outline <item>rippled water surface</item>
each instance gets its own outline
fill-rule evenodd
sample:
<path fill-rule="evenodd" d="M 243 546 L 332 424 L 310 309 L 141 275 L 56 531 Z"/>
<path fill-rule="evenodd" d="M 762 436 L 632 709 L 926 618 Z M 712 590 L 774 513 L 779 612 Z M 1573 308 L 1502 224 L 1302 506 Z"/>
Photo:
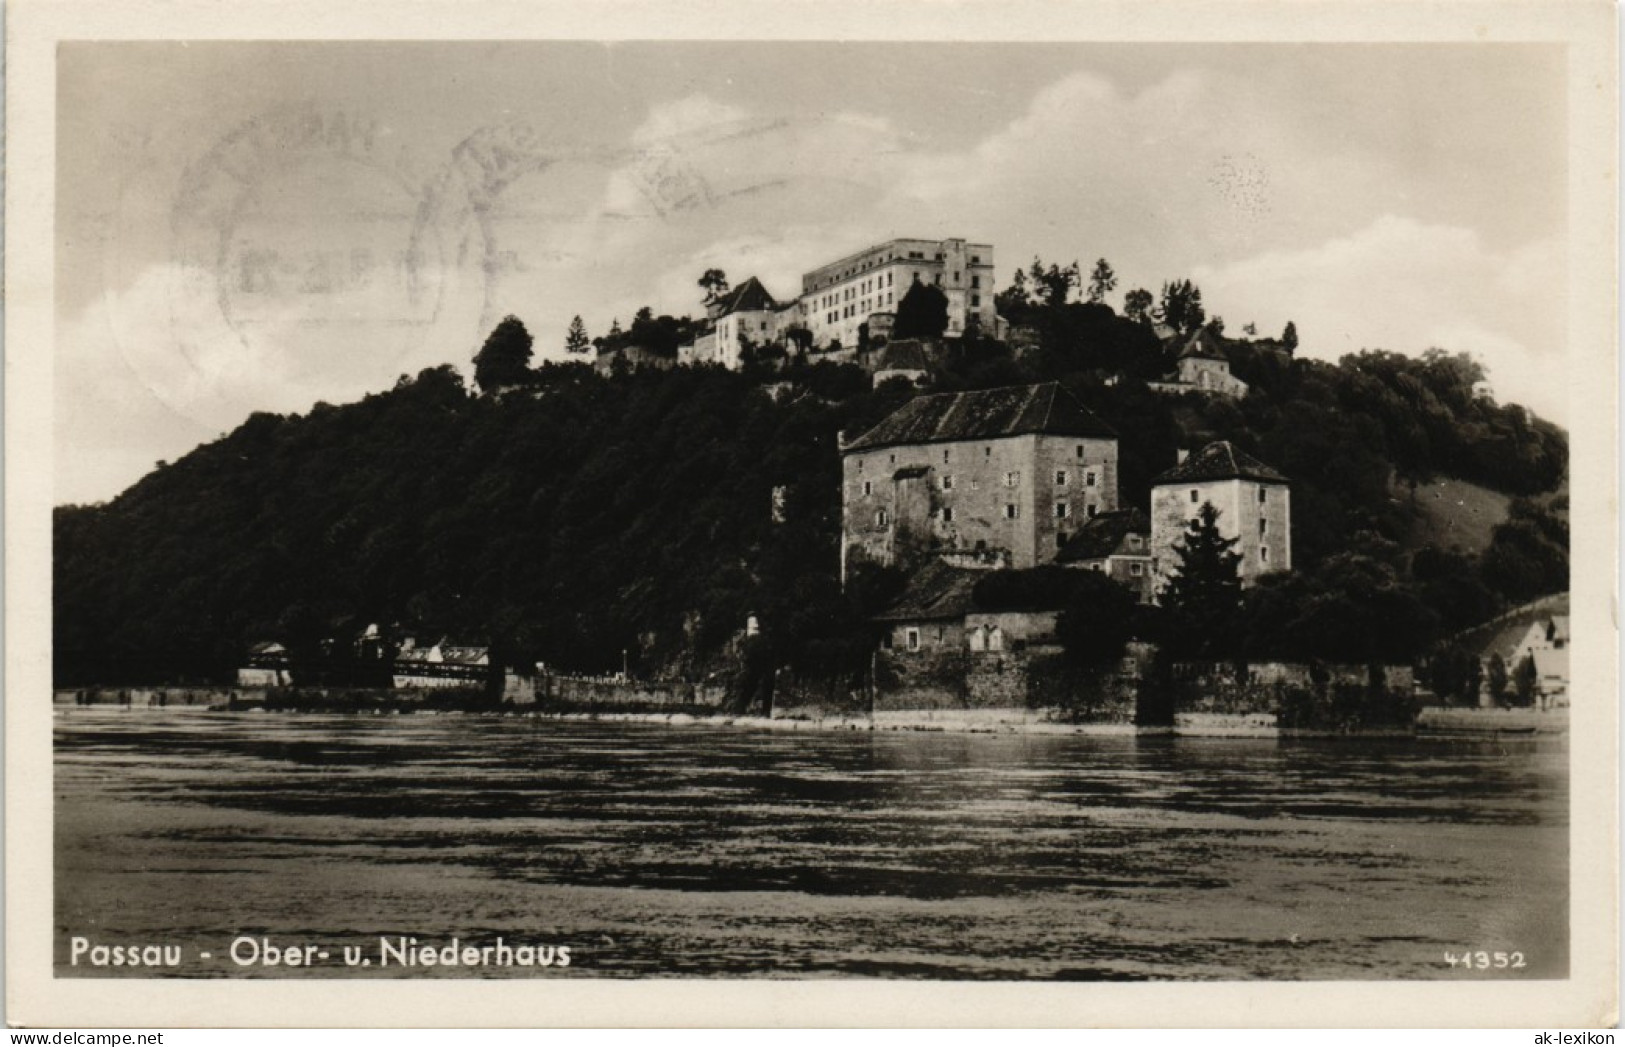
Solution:
<path fill-rule="evenodd" d="M 1567 746 L 1561 741 L 1257 740 L 809 731 L 451 716 L 271 716 L 71 708 L 57 712 L 55 765 L 58 973 L 65 976 L 862 977 L 972 979 L 1239 979 L 1563 977 L 1567 971 Z M 569 946 L 570 966 L 378 966 L 379 937 L 434 943 Z M 93 944 L 177 944 L 183 964 L 155 971 L 70 964 L 74 936 Z M 328 956 L 311 967 L 236 965 L 228 954 L 237 936 L 316 946 Z M 1465 950 L 1522 954 L 1523 967 L 1467 973 L 1443 960 Z M 345 966 L 345 945 L 375 962 Z"/>

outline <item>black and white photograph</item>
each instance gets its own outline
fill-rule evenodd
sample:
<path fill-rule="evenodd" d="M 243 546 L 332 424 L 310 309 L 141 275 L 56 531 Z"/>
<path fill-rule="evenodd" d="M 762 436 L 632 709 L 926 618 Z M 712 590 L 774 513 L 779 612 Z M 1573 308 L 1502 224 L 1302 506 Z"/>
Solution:
<path fill-rule="evenodd" d="M 895 1023 L 1215 1023 L 1223 1000 L 1156 1009 L 1215 982 L 1267 993 L 1314 985 L 1332 1024 L 1611 1025 L 1617 1021 L 1615 11 L 1609 4 L 1495 5 L 1402 32 L 1387 23 L 1423 5 L 1375 5 L 1347 31 L 1328 5 L 1301 5 L 1304 39 L 1272 4 L 1232 5 L 1250 31 L 1216 31 L 1192 7 L 1105 8 L 1007 5 L 829 7 L 728 4 L 639 23 L 579 4 L 522 23 L 456 25 L 456 5 L 355 5 L 353 29 L 208 19 L 150 26 L 117 12 L 99 34 L 29 4 L 8 65 L 7 475 L 10 1008 L 30 1022 L 139 1024 L 173 999 L 222 1001 L 181 1024 L 392 1024 L 380 987 L 469 983 L 598 1001 L 600 1022 L 670 1024 L 658 1000 L 727 983 L 744 1008 L 709 1020 L 844 1024 L 843 985 L 896 991 Z M 1241 1024 L 1316 1023 L 1308 996 L 1240 1017 Z M 268 983 L 326 1009 L 286 1012 L 243 986 Z M 750 1012 L 755 998 L 806 1008 Z"/>

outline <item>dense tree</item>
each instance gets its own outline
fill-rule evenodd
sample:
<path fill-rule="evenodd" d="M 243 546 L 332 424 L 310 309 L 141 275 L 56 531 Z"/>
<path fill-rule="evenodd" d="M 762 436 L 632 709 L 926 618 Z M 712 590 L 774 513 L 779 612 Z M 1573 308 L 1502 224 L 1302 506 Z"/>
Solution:
<path fill-rule="evenodd" d="M 1055 264 L 1044 267 L 1039 259 L 1035 257 L 1031 271 L 1035 288 L 1042 294 L 1044 304 L 1054 308 L 1064 306 L 1067 302 L 1071 291 L 1081 284 L 1081 273 L 1079 265 L 1076 261 L 1063 268 Z"/>
<path fill-rule="evenodd" d="M 483 392 L 524 384 L 529 380 L 533 340 L 522 321 L 511 315 L 503 319 L 491 333 L 474 359 L 476 381 Z"/>
<path fill-rule="evenodd" d="M 897 339 L 934 339 L 942 337 L 948 326 L 948 302 L 946 294 L 936 286 L 924 284 L 916 277 L 897 304 L 892 336 Z"/>
<path fill-rule="evenodd" d="M 1488 661 L 1484 676 L 1487 695 L 1494 704 L 1503 706 L 1506 702 L 1508 689 L 1509 677 L 1505 660 L 1500 653 L 1494 653 Z"/>
<path fill-rule="evenodd" d="M 566 336 L 565 348 L 568 354 L 585 354 L 592 347 L 582 319 L 580 315 L 576 315 L 572 320 Z"/>
<path fill-rule="evenodd" d="M 1017 268 L 1014 273 L 1010 286 L 995 295 L 995 306 L 998 313 L 1008 318 L 1026 310 L 1031 304 L 1026 273 L 1023 269 Z"/>
<path fill-rule="evenodd" d="M 1511 504 L 1508 520 L 1495 528 L 1490 546 L 1483 554 L 1482 567 L 1484 582 L 1511 602 L 1517 603 L 1569 589 L 1568 526 L 1558 515 L 1527 500 L 1519 499 Z"/>
<path fill-rule="evenodd" d="M 1218 528 L 1219 510 L 1205 501 L 1174 548 L 1176 560 L 1160 599 L 1170 615 L 1172 648 L 1184 651 L 1206 654 L 1222 653 L 1231 641 L 1240 601 L 1238 538 L 1225 538 Z"/>
<path fill-rule="evenodd" d="M 1117 285 L 1117 277 L 1109 263 L 1104 257 L 1097 261 L 1091 274 L 1088 291 L 1088 301 L 1097 304 L 1103 303 L 1106 295 L 1113 291 Z"/>
<path fill-rule="evenodd" d="M 1483 667 L 1477 653 L 1459 644 L 1446 644 L 1433 652 L 1426 661 L 1424 678 L 1435 694 L 1452 703 L 1476 706 L 1479 688 L 1483 675 Z"/>
<path fill-rule="evenodd" d="M 1200 328 L 1207 319 L 1200 289 L 1189 280 L 1178 280 L 1164 283 L 1159 313 L 1162 321 L 1182 333 L 1191 333 Z"/>
<path fill-rule="evenodd" d="M 1524 707 L 1534 706 L 1538 693 L 1538 678 L 1537 669 L 1532 655 L 1526 654 L 1517 663 L 1512 673 L 1512 688 L 1511 697 L 1514 705 Z"/>
<path fill-rule="evenodd" d="M 1127 291 L 1124 302 L 1124 313 L 1125 317 L 1136 322 L 1149 323 L 1151 319 L 1151 312 L 1155 299 L 1151 292 L 1142 288 Z"/>
<path fill-rule="evenodd" d="M 703 301 L 708 304 L 727 293 L 730 287 L 728 279 L 723 270 L 716 268 L 708 268 L 696 282 L 705 292 Z"/>
<path fill-rule="evenodd" d="M 1281 343 L 1289 355 L 1294 354 L 1299 342 L 1299 338 L 1295 322 L 1287 321 L 1281 337 Z"/>
<path fill-rule="evenodd" d="M 1057 620 L 1056 636 L 1069 660 L 1080 666 L 1101 665 L 1121 657 L 1127 641 L 1134 637 L 1140 610 L 1135 594 L 1101 573 L 1090 571 L 1073 571 L 1076 576 L 1071 595 Z"/>

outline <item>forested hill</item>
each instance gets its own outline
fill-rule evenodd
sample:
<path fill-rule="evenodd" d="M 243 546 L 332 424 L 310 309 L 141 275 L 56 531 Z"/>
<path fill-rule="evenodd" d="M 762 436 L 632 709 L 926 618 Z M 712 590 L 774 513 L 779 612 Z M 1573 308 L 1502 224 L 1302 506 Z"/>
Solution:
<path fill-rule="evenodd" d="M 862 619 L 896 590 L 897 578 L 868 576 L 843 595 L 838 580 L 840 431 L 861 432 L 914 394 L 900 381 L 874 389 L 858 367 L 824 363 L 767 373 L 688 368 L 601 376 L 582 364 L 542 366 L 523 387 L 500 397 L 473 395 L 450 366 L 428 371 L 358 403 L 288 417 L 257 413 L 231 434 L 153 472 L 108 505 L 59 507 L 55 515 L 55 653 L 58 684 L 228 678 L 250 644 L 267 638 L 305 645 L 376 623 L 399 635 L 492 643 L 495 658 L 596 670 L 620 667 L 624 650 L 635 672 L 706 672 L 755 613 L 782 664 L 815 672 L 861 661 L 868 639 Z M 1520 498 L 1485 552 L 1411 549 L 1417 512 L 1405 482 L 1452 476 L 1524 497 L 1554 490 L 1566 475 L 1567 441 L 1561 429 L 1473 393 L 1482 374 L 1463 356 L 1362 354 L 1332 366 L 1239 345 L 1231 357 L 1253 392 L 1243 401 L 1152 395 L 1143 382 L 1169 366 L 1141 325 L 1075 305 L 1071 317 L 1094 336 L 1016 358 L 996 342 L 969 340 L 954 349 L 937 385 L 951 390 L 1059 378 L 1120 432 L 1124 504 L 1145 505 L 1151 477 L 1174 463 L 1178 447 L 1227 438 L 1291 476 L 1298 597 L 1336 594 L 1301 643 L 1346 632 L 1359 614 L 1403 600 L 1415 643 L 1488 618 L 1508 603 L 1567 587 L 1566 511 L 1550 499 Z M 1274 609 L 1274 639 L 1294 634 Z M 1365 606 L 1362 585 L 1387 601 Z"/>

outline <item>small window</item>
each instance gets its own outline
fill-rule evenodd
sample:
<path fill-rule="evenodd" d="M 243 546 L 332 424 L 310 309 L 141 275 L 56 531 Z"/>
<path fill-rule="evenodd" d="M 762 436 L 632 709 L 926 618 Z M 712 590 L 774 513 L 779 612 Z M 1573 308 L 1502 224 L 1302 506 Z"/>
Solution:
<path fill-rule="evenodd" d="M 1010 471 L 1005 474 L 1004 483 L 1006 487 L 1011 488 L 1019 486 L 1020 478 L 1020 471 Z"/>
<path fill-rule="evenodd" d="M 950 449 L 944 449 L 943 454 L 943 461 L 946 465 L 950 460 Z"/>
<path fill-rule="evenodd" d="M 974 308 L 980 308 L 980 296 L 973 294 L 971 297 L 971 306 Z"/>
<path fill-rule="evenodd" d="M 984 458 L 987 458 L 991 456 L 991 447 L 989 446 L 984 448 Z"/>
<path fill-rule="evenodd" d="M 1103 566 L 1101 562 L 1097 561 L 1090 564 L 1090 569 L 1097 572 L 1103 572 Z"/>
<path fill-rule="evenodd" d="M 1141 576 L 1143 571 L 1143 566 L 1140 562 L 1135 562 L 1130 564 L 1130 572 L 1132 576 Z"/>
<path fill-rule="evenodd" d="M 1068 482 L 1068 477 L 1067 470 L 1057 470 L 1055 476 L 1055 482 L 1057 486 L 1066 486 Z"/>
<path fill-rule="evenodd" d="M 952 507 L 943 507 L 941 510 L 941 518 L 944 523 L 951 523 L 953 520 L 953 511 Z"/>
<path fill-rule="evenodd" d="M 1259 534 L 1261 537 L 1267 534 L 1268 528 L 1268 519 L 1259 519 Z"/>
<path fill-rule="evenodd" d="M 1066 519 L 1070 517 L 1070 507 L 1067 502 L 1061 501 L 1055 503 L 1055 515 L 1057 519 Z"/>
<path fill-rule="evenodd" d="M 889 462 L 892 466 L 896 464 L 896 457 L 895 453 L 889 455 Z M 1195 493 L 1193 492 L 1193 502 Z"/>
<path fill-rule="evenodd" d="M 1098 509 L 1097 505 L 1092 504 L 1087 505 L 1087 516 L 1092 519 L 1096 516 Z"/>
<path fill-rule="evenodd" d="M 1018 506 L 1012 503 L 1007 503 L 1005 507 L 1005 515 L 1006 519 L 1017 519 L 1019 515 Z"/>
<path fill-rule="evenodd" d="M 1269 550 L 1267 546 L 1261 546 L 1260 551 L 1260 557 L 1261 561 L 1267 563 L 1269 560 Z"/>
<path fill-rule="evenodd" d="M 1198 490 L 1192 489 L 1190 492 L 1190 502 L 1195 505 L 1199 500 L 1199 494 Z"/>
<path fill-rule="evenodd" d="M 1093 472 L 1086 472 L 1085 482 L 1086 486 L 1092 487 L 1096 485 L 1096 474 Z"/>
<path fill-rule="evenodd" d="M 873 492 L 872 487 L 873 489 L 872 481 L 867 480 L 863 482 L 863 494 L 866 496 L 870 496 Z"/>
<path fill-rule="evenodd" d="M 944 491 L 951 491 L 954 486 L 954 477 L 950 474 L 941 477 L 941 489 Z"/>
<path fill-rule="evenodd" d="M 1266 503 L 1267 489 L 1261 487 L 1258 491 L 1258 502 L 1262 504 Z"/>
<path fill-rule="evenodd" d="M 875 518 L 876 526 L 883 528 L 888 525 L 888 514 L 886 510 L 882 509 L 876 512 Z"/>
<path fill-rule="evenodd" d="M 1141 548 L 1141 539 L 1139 535 L 1131 534 L 1128 537 L 1128 543 L 1130 548 L 1137 549 Z"/>
<path fill-rule="evenodd" d="M 981 285 L 980 279 L 980 275 L 974 273 L 971 278 L 971 287 L 974 289 L 979 289 Z M 973 264 L 975 263 L 975 259 L 973 257 Z"/>
<path fill-rule="evenodd" d="M 920 646 L 920 634 L 918 628 L 908 628 L 905 632 L 905 641 L 907 649 L 913 651 L 919 650 Z"/>

